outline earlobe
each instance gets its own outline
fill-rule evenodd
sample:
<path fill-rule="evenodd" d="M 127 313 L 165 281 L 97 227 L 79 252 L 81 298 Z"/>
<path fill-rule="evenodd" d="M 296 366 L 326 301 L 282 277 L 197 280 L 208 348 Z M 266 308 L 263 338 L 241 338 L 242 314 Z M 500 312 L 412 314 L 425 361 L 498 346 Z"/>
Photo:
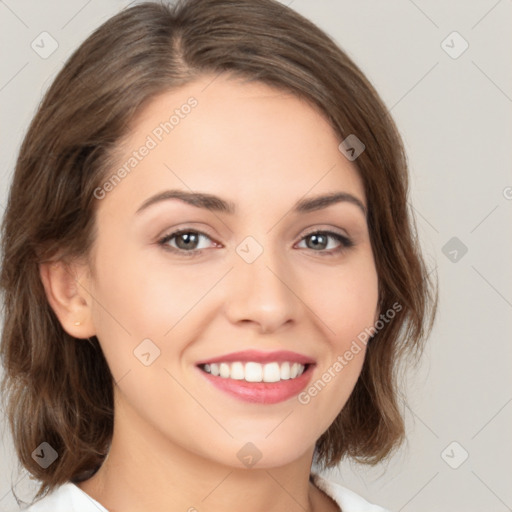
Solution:
<path fill-rule="evenodd" d="M 48 302 L 59 320 L 64 330 L 73 337 L 86 339 L 96 334 L 92 320 L 91 307 L 92 301 L 84 286 L 80 283 L 78 268 L 60 261 L 41 263 L 39 267 L 40 275 Z"/>

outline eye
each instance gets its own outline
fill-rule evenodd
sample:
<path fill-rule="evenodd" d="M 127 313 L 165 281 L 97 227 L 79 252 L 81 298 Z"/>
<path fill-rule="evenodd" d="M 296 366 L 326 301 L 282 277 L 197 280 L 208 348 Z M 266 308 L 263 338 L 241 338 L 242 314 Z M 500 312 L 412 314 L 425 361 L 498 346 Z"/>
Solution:
<path fill-rule="evenodd" d="M 191 256 L 201 253 L 203 249 L 208 248 L 208 243 L 201 245 L 201 243 L 211 239 L 209 236 L 202 232 L 190 229 L 182 229 L 171 233 L 158 240 L 158 244 L 162 246 L 167 250 Z"/>
<path fill-rule="evenodd" d="M 204 233 L 196 230 L 188 229 L 182 229 L 171 233 L 158 240 L 158 244 L 167 250 L 189 257 L 201 254 L 203 250 L 209 247 L 208 241 L 212 242 L 213 246 L 218 246 L 218 243 L 212 241 L 211 237 Z M 333 256 L 355 245 L 348 237 L 332 231 L 315 231 L 304 236 L 300 243 L 306 242 L 306 249 L 311 249 L 315 252 L 319 253 L 323 256 Z"/>
<path fill-rule="evenodd" d="M 316 231 L 306 235 L 301 241 L 306 243 L 306 248 L 311 249 L 322 254 L 324 256 L 331 256 L 340 253 L 354 245 L 353 241 L 347 237 L 338 233 L 330 231 Z M 334 243 L 329 243 L 334 241 Z"/>

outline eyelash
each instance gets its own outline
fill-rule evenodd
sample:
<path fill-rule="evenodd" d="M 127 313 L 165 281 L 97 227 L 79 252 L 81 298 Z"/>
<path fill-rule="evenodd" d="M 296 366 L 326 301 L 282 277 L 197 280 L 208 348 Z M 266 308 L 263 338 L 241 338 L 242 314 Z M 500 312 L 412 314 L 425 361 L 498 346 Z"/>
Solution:
<path fill-rule="evenodd" d="M 182 255 L 189 258 L 201 255 L 205 249 L 195 249 L 188 251 L 168 246 L 168 242 L 179 235 L 192 233 L 209 238 L 211 241 L 211 237 L 204 233 L 203 232 L 191 229 L 182 229 L 171 233 L 158 240 L 158 244 L 165 250 Z M 327 251 L 325 250 L 317 251 L 310 249 L 314 252 L 318 252 L 323 257 L 330 257 L 335 256 L 354 246 L 354 242 L 352 240 L 345 236 L 335 232 L 322 230 L 319 230 L 308 233 L 301 238 L 302 241 L 314 235 L 326 235 L 329 237 L 333 238 L 342 245 L 338 248 Z"/>

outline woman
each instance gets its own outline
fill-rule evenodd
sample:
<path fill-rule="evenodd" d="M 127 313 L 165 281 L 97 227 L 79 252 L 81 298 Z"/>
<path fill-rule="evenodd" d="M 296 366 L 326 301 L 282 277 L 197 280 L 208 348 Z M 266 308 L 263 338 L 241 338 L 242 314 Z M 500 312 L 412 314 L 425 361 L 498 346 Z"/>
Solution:
<path fill-rule="evenodd" d="M 193 0 L 171 7 L 150 2 L 124 10 L 96 30 L 66 63 L 45 96 L 21 147 L 4 221 L 1 284 L 6 298 L 2 349 L 7 412 L 20 462 L 42 483 L 30 512 L 53 510 L 247 510 L 384 510 L 319 475 L 317 469 L 334 466 L 345 456 L 374 465 L 390 454 L 403 440 L 404 428 L 397 401 L 396 379 L 399 362 L 409 354 L 418 354 L 434 318 L 435 298 L 415 236 L 414 225 L 407 208 L 407 170 L 401 139 L 380 98 L 355 64 L 321 30 L 290 9 L 272 0 Z"/>

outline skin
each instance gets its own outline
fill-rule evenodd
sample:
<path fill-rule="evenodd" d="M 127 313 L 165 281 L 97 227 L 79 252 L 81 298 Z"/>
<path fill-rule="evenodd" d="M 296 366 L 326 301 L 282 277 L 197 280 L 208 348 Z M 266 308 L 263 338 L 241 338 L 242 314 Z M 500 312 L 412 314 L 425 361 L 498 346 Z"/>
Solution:
<path fill-rule="evenodd" d="M 354 203 L 340 202 L 314 212 L 295 214 L 290 211 L 297 200 L 335 191 L 349 192 L 366 205 L 363 184 L 354 166 L 337 148 L 341 141 L 320 112 L 297 97 L 259 83 L 245 83 L 223 75 L 214 80 L 211 75 L 154 99 L 139 115 L 119 155 L 120 166 L 172 112 L 194 95 L 199 104 L 103 199 L 98 201 L 97 234 L 90 261 L 41 266 L 41 275 L 49 301 L 66 331 L 79 339 L 97 335 L 116 383 L 114 433 L 109 456 L 96 474 L 78 486 L 111 511 L 216 511 L 339 510 L 332 500 L 308 481 L 315 443 L 343 408 L 361 371 L 365 347 L 305 406 L 295 398 L 271 405 L 243 402 L 213 387 L 196 368 L 197 361 L 240 350 L 291 350 L 315 358 L 313 383 L 350 347 L 351 342 L 377 319 L 378 281 L 365 215 Z M 235 203 L 238 210 L 234 215 L 201 209 L 175 199 L 159 202 L 138 215 L 135 210 L 149 197 L 168 188 L 211 193 Z M 196 246 L 205 250 L 193 258 L 164 249 L 157 240 L 180 228 L 194 229 L 206 234 Z M 348 236 L 355 245 L 344 249 L 336 239 L 328 238 L 328 246 L 315 247 L 306 235 L 324 229 Z M 160 349 L 160 356 L 147 367 L 134 356 L 133 350 L 147 337 Z M 235 249 L 249 235 L 263 248 L 263 253 L 249 265 Z M 248 441 L 261 452 L 261 459 L 249 470 L 236 455 Z M 183 248 L 183 239 L 174 238 L 166 244 Z"/>

